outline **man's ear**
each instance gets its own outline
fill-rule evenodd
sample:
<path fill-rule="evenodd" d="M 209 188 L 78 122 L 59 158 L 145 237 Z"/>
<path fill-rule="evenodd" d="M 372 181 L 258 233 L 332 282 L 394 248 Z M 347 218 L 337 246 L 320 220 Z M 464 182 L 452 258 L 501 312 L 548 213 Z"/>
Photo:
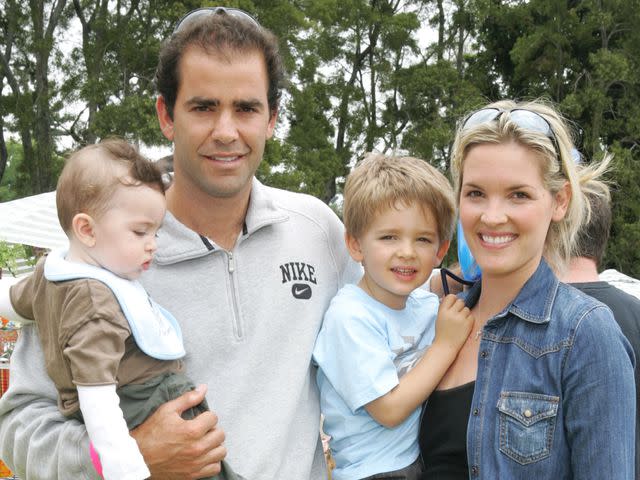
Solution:
<path fill-rule="evenodd" d="M 94 227 L 94 220 L 90 215 L 83 213 L 78 213 L 73 217 L 71 226 L 74 237 L 84 245 L 90 248 L 94 246 L 96 242 Z"/>
<path fill-rule="evenodd" d="M 361 249 L 360 243 L 357 238 L 350 234 L 345 232 L 345 243 L 352 259 L 360 264 L 364 260 L 364 256 Z"/>
<path fill-rule="evenodd" d="M 270 117 L 268 121 L 266 139 L 271 139 L 275 130 L 279 109 L 276 107 L 275 109 L 271 110 L 270 111 Z"/>
<path fill-rule="evenodd" d="M 552 221 L 557 222 L 563 219 L 568 209 L 572 194 L 571 186 L 566 180 L 565 182 L 559 191 L 555 194 L 554 199 L 554 208 L 552 216 Z"/>
<path fill-rule="evenodd" d="M 157 115 L 161 130 L 163 134 L 169 141 L 173 141 L 174 136 L 173 121 L 172 116 L 169 112 L 168 107 L 163 96 L 159 95 L 156 101 L 156 109 Z"/>
<path fill-rule="evenodd" d="M 439 266 L 447 252 L 449 248 L 450 244 L 450 240 L 441 243 L 436 254 L 436 258 L 434 263 L 434 268 Z"/>

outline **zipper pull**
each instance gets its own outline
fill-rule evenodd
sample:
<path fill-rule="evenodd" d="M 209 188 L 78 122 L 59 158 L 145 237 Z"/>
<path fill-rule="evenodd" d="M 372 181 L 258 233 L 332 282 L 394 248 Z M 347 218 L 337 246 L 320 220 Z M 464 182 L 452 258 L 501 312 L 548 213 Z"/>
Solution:
<path fill-rule="evenodd" d="M 235 264 L 233 254 L 232 252 L 228 252 L 228 269 L 229 273 L 233 273 L 235 270 Z"/>

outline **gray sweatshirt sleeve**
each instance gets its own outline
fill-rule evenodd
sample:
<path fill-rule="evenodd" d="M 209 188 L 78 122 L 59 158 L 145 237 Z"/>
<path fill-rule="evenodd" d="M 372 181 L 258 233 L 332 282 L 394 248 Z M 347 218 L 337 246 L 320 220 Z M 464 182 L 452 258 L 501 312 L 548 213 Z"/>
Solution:
<path fill-rule="evenodd" d="M 96 480 L 100 478 L 95 471 L 91 463 L 88 446 L 89 442 L 85 427 L 81 423 L 63 417 L 57 407 L 57 392 L 46 372 L 43 355 L 36 327 L 32 324 L 23 327 L 11 358 L 10 387 L 0 400 L 0 456 L 16 475 L 23 480 L 36 479 L 70 478 L 85 480 Z"/>

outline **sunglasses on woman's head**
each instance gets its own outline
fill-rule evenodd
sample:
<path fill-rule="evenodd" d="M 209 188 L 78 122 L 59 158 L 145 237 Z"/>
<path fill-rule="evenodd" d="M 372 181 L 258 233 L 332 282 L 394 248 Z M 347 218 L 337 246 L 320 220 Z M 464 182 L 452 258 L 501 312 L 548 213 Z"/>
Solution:
<path fill-rule="evenodd" d="M 544 117 L 537 113 L 529 110 L 519 108 L 511 110 L 505 110 L 497 108 L 484 108 L 470 114 L 463 122 L 462 130 L 463 130 L 499 119 L 504 114 L 508 114 L 511 121 L 521 128 L 541 133 L 550 139 L 553 145 L 557 158 L 560 158 L 557 140 L 550 124 Z"/>
<path fill-rule="evenodd" d="M 204 7 L 193 10 L 188 13 L 179 20 L 174 29 L 173 34 L 174 34 L 182 30 L 188 25 L 200 18 L 211 15 L 219 14 L 223 13 L 249 22 L 255 26 L 260 28 L 260 25 L 255 18 L 248 13 L 240 9 L 228 7 L 220 7 Z"/>

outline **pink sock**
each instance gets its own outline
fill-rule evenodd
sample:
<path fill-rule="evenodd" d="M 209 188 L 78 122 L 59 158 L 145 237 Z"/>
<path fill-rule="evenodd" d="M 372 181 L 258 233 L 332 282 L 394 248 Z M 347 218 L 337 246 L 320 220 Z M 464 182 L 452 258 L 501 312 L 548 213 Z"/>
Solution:
<path fill-rule="evenodd" d="M 95 469 L 100 476 L 102 477 L 103 475 L 102 471 L 102 467 L 100 459 L 98 452 L 94 449 L 92 442 L 89 443 L 91 460 Z"/>

